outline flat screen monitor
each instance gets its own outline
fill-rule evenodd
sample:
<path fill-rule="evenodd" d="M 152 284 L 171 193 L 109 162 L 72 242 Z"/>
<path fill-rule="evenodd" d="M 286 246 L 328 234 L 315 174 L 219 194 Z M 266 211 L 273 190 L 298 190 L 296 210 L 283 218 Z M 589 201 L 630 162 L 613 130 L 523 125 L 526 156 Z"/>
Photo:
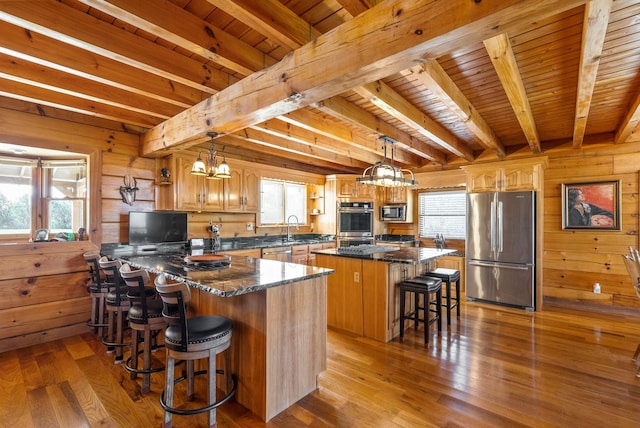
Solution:
<path fill-rule="evenodd" d="M 186 243 L 188 239 L 187 212 L 165 211 L 149 211 L 145 212 L 133 211 L 129 213 L 129 245 L 136 245 L 174 243 Z"/>

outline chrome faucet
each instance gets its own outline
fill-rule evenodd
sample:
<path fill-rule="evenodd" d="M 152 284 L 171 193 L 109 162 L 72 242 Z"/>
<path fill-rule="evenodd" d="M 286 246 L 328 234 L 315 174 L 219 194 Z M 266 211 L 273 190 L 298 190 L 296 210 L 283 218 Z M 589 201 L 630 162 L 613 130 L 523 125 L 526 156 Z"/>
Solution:
<path fill-rule="evenodd" d="M 296 230 L 299 230 L 299 220 L 296 215 L 290 215 L 287 219 L 287 241 L 291 241 L 294 239 L 293 238 L 290 232 L 291 221 L 290 221 L 292 217 L 295 219 L 296 225 Z"/>
<path fill-rule="evenodd" d="M 220 248 L 220 229 L 221 225 L 217 224 L 214 225 L 210 220 L 210 225 L 208 229 L 211 233 L 212 235 L 212 249 L 214 254 L 216 254 Z"/>

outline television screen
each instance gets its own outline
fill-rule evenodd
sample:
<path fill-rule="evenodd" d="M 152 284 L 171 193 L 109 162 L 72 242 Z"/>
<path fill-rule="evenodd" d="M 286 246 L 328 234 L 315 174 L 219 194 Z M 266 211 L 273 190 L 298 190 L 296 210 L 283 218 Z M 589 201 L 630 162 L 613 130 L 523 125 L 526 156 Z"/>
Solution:
<path fill-rule="evenodd" d="M 139 212 L 133 211 L 129 213 L 129 245 L 173 243 L 182 243 L 188 241 L 187 212 L 163 211 L 159 211 Z"/>

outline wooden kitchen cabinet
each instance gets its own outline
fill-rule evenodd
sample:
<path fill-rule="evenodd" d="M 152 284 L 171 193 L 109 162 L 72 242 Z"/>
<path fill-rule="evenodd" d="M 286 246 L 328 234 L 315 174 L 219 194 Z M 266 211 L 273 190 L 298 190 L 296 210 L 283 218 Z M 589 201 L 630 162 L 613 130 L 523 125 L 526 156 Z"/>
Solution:
<path fill-rule="evenodd" d="M 232 177 L 224 181 L 224 210 L 232 212 L 243 212 L 247 211 L 252 212 L 258 211 L 260 176 L 255 170 L 248 167 L 243 169 L 243 165 L 237 162 L 229 162 Z"/>
<path fill-rule="evenodd" d="M 292 247 L 292 253 L 291 262 L 298 264 L 304 264 L 304 265 L 308 264 L 309 249 L 309 245 L 296 245 Z"/>
<path fill-rule="evenodd" d="M 465 172 L 467 176 L 467 192 L 472 193 L 484 192 L 540 190 L 543 185 L 543 177 L 542 172 L 547 164 L 547 157 L 543 158 L 535 158 L 510 161 L 503 161 L 498 164 L 494 163 L 470 165 L 461 167 Z"/>
<path fill-rule="evenodd" d="M 421 265 L 416 266 L 404 263 L 388 263 L 370 260 L 355 259 L 317 254 L 316 261 L 318 266 L 334 269 L 335 273 L 328 277 L 327 312 L 327 321 L 329 326 L 383 342 L 387 342 L 399 335 L 399 284 L 405 279 L 423 273 L 424 269 L 417 272 Z"/>
<path fill-rule="evenodd" d="M 254 248 L 250 249 L 234 250 L 224 251 L 224 254 L 228 254 L 234 256 L 240 256 L 256 258 L 260 258 L 261 256 L 261 249 L 259 248 Z"/>
<path fill-rule="evenodd" d="M 190 172 L 195 158 L 184 156 L 175 156 L 175 167 L 174 190 L 172 199 L 163 199 L 162 208 L 188 211 L 231 212 L 254 212 L 258 210 L 259 198 L 259 186 L 260 174 L 254 169 L 244 168 L 241 163 L 230 163 L 232 177 L 228 179 L 207 179 L 202 176 L 192 175 Z"/>
<path fill-rule="evenodd" d="M 346 176 L 336 176 L 336 183 L 337 197 L 342 198 L 376 200 L 376 186 L 360 184 L 356 182 L 357 175 L 350 175 Z"/>
<path fill-rule="evenodd" d="M 174 209 L 188 211 L 218 211 L 223 209 L 223 180 L 210 180 L 190 173 L 193 163 L 193 159 L 177 157 L 176 162 L 177 173 L 174 181 L 175 189 Z"/>
<path fill-rule="evenodd" d="M 334 269 L 334 273 L 327 277 L 327 326 L 351 332 L 362 336 L 364 332 L 363 307 L 363 291 L 361 277 L 362 260 L 317 254 L 316 258 L 319 266 Z"/>

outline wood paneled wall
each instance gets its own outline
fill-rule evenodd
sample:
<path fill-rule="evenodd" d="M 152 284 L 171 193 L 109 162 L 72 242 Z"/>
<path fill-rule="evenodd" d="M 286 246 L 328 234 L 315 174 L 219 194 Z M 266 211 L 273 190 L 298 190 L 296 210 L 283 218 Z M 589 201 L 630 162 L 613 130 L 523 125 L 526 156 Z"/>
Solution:
<path fill-rule="evenodd" d="M 628 246 L 639 247 L 639 193 L 640 143 L 628 143 L 618 145 L 601 145 L 587 146 L 579 152 L 564 146 L 544 153 L 549 156 L 549 165 L 545 171 L 544 268 L 544 303 L 578 306 L 583 308 L 599 310 L 640 308 L 640 302 L 633 289 L 621 256 L 628 252 Z M 563 183 L 621 180 L 621 231 L 591 230 L 562 230 L 562 200 L 561 189 Z M 597 281 L 601 286 L 601 294 L 593 294 L 593 285 Z"/>
<path fill-rule="evenodd" d="M 88 331 L 86 324 L 90 314 L 91 302 L 86 288 L 89 279 L 88 268 L 82 256 L 85 252 L 95 250 L 95 246 L 88 241 L 78 242 L 51 242 L 26 244 L 0 244 L 0 326 L 0 353 Z"/>

